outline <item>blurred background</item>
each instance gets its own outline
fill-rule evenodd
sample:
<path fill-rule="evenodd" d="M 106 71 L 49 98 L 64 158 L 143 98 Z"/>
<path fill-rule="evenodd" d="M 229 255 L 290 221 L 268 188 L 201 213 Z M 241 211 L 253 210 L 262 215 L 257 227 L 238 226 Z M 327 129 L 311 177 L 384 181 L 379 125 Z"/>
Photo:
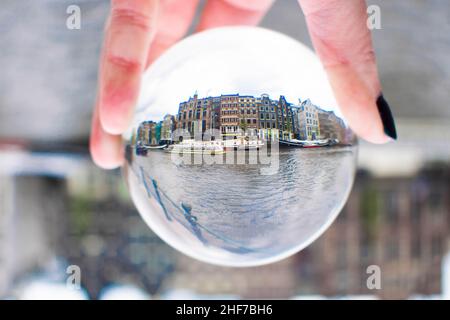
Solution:
<path fill-rule="evenodd" d="M 130 201 L 120 171 L 106 172 L 95 167 L 90 160 L 87 148 L 91 113 L 96 91 L 97 63 L 109 2 L 104 0 L 64 1 L 3 0 L 0 4 L 0 178 L 0 298 L 71 298 L 75 299 L 120 298 L 360 298 L 450 298 L 450 2 L 443 0 L 367 0 L 368 5 L 378 5 L 381 9 L 381 29 L 372 31 L 384 93 L 396 118 L 399 141 L 380 147 L 361 142 L 356 180 L 347 205 L 332 226 L 312 245 L 290 258 L 264 267 L 241 269 L 216 267 L 193 260 L 177 252 L 160 240 L 145 224 Z M 302 14 L 295 0 L 278 0 L 263 21 L 262 26 L 283 32 L 311 46 Z M 81 30 L 66 29 L 67 6 L 75 4 L 81 8 Z M 381 268 L 381 290 L 367 289 L 367 269 L 372 264 Z M 81 290 L 66 287 L 68 265 L 78 265 L 81 271 Z"/>

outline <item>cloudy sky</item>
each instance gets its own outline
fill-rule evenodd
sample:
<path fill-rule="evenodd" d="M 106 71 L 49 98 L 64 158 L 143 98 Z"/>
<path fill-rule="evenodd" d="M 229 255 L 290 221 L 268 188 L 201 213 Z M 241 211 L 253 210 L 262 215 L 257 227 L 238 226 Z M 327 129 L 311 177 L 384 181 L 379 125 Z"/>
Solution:
<path fill-rule="evenodd" d="M 161 120 L 166 113 L 176 114 L 180 102 L 185 101 L 197 91 L 200 97 L 238 93 L 242 95 L 250 95 L 259 96 L 264 93 L 269 94 L 273 100 L 284 94 L 289 102 L 297 103 L 299 98 L 303 100 L 309 98 L 315 104 L 327 110 L 334 110 L 340 115 L 337 105 L 321 65 L 314 53 L 307 47 L 295 40 L 276 32 L 254 27 L 228 27 L 203 32 L 185 39 L 170 49 L 151 66 L 144 76 L 139 100 L 134 121 L 134 126 L 144 120 Z"/>

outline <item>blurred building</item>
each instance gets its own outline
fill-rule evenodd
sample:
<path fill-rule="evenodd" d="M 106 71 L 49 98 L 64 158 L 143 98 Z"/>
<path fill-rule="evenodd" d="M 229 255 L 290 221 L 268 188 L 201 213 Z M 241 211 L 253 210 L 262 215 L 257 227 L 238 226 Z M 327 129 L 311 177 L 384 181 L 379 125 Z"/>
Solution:
<path fill-rule="evenodd" d="M 403 178 L 379 178 L 368 175 L 364 172 L 360 172 L 348 202 L 335 223 L 317 242 L 296 256 L 299 275 L 299 293 L 315 292 L 326 295 L 374 294 L 383 298 L 408 298 L 414 294 L 435 295 L 441 293 L 441 266 L 442 258 L 449 249 L 450 233 L 450 171 L 448 165 L 423 169 L 418 176 Z M 366 283 L 368 276 L 366 268 L 371 265 L 378 265 L 381 269 L 382 290 L 368 290 Z"/>
<path fill-rule="evenodd" d="M 171 136 L 171 130 L 168 134 L 168 130 L 173 127 L 173 123 L 171 120 L 170 116 L 166 116 L 164 121 L 155 122 L 153 121 L 145 121 L 140 124 L 137 130 L 138 142 L 145 145 L 159 145 L 163 139 L 162 138 L 164 133 L 167 135 Z M 162 131 L 165 130 L 166 132 Z"/>
<path fill-rule="evenodd" d="M 77 181 L 72 188 L 72 196 L 70 202 L 70 211 L 71 223 L 64 242 L 60 247 L 69 263 L 79 266 L 82 271 L 82 286 L 86 288 L 91 298 L 97 298 L 105 287 L 114 284 L 133 285 L 150 294 L 158 292 L 162 283 L 174 269 L 174 250 L 168 246 L 147 227 L 129 199 L 120 175 L 109 175 L 97 170 L 92 170 L 86 177 L 84 181 Z M 91 185 L 94 180 L 96 185 Z"/>
<path fill-rule="evenodd" d="M 167 114 L 164 118 L 162 123 L 161 130 L 161 140 L 169 142 L 173 140 L 172 133 L 175 130 L 176 126 L 176 121 L 174 116 L 172 115 Z"/>
<path fill-rule="evenodd" d="M 7 213 L 10 212 L 11 201 L 9 201 L 9 193 L 11 192 L 10 183 L 11 178 L 0 177 L 0 244 L 0 296 L 5 295 L 8 288 L 11 277 L 10 267 L 8 262 L 8 258 L 10 251 L 9 230 L 11 230 L 10 225 L 10 215 Z"/>
<path fill-rule="evenodd" d="M 66 181 L 57 177 L 15 176 L 6 177 L 0 175 L 0 297 L 9 292 L 13 285 L 15 280 L 40 268 L 44 268 L 53 257 L 59 253 L 58 247 L 64 244 L 66 230 L 68 220 L 67 216 L 60 216 L 61 211 L 67 213 L 67 204 Z"/>
<path fill-rule="evenodd" d="M 332 111 L 319 110 L 319 112 L 317 112 L 317 116 L 319 125 L 319 136 L 323 138 L 334 139 L 338 139 L 336 140 L 342 141 L 346 140 L 346 126 L 343 120 L 339 117 Z"/>
<path fill-rule="evenodd" d="M 152 121 L 143 121 L 139 126 L 137 130 L 137 141 L 139 141 L 145 144 L 149 144 L 151 140 L 150 138 L 152 127 L 153 127 L 155 123 Z"/>
<path fill-rule="evenodd" d="M 215 295 L 219 294 L 234 295 L 244 298 L 272 298 L 289 297 L 293 295 L 297 292 L 297 288 L 296 259 L 286 259 L 277 263 L 259 267 L 245 268 L 240 268 L 220 267 L 203 263 L 180 254 L 177 257 L 176 269 L 172 276 L 165 281 L 162 289 L 162 293 L 178 289 L 187 290 L 202 295 Z"/>

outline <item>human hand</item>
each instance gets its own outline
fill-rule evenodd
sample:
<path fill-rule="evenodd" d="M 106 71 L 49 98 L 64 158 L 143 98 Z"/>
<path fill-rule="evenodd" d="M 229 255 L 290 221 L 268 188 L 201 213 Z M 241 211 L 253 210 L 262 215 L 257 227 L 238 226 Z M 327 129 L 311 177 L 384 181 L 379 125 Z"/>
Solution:
<path fill-rule="evenodd" d="M 98 166 L 109 169 L 122 165 L 123 159 L 121 135 L 128 127 L 139 92 L 141 75 L 146 68 L 169 47 L 181 39 L 186 33 L 192 21 L 199 0 L 112 0 L 111 11 L 107 24 L 100 64 L 98 94 L 92 124 L 90 147 L 93 160 Z M 395 126 L 389 107 L 382 97 L 370 32 L 366 24 L 367 17 L 365 0 L 347 0 L 344 6 L 341 0 L 298 0 L 304 12 L 314 46 L 323 64 L 341 110 L 354 132 L 364 139 L 374 143 L 384 143 L 396 138 Z M 209 0 L 205 5 L 198 27 L 199 31 L 215 27 L 229 25 L 256 25 L 271 6 L 273 0 Z"/>

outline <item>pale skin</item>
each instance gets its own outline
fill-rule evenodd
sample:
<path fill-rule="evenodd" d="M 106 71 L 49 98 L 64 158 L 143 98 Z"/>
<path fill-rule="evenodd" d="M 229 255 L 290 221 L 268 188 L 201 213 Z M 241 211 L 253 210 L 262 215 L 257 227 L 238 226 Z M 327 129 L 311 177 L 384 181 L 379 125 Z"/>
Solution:
<path fill-rule="evenodd" d="M 141 75 L 151 63 L 167 49 L 185 36 L 194 16 L 199 0 L 112 0 L 110 14 L 106 26 L 104 43 L 100 62 L 98 92 L 92 124 L 90 143 L 90 150 L 94 162 L 102 168 L 111 169 L 121 166 L 124 160 L 121 135 L 129 125 L 140 88 Z M 384 132 L 383 124 L 375 102 L 381 91 L 370 31 L 366 26 L 367 17 L 365 0 L 298 0 L 303 11 L 314 47 L 326 71 L 337 101 L 344 116 L 355 133 L 362 138 L 373 143 L 385 143 L 391 140 Z M 226 25 L 257 25 L 275 0 L 209 0 L 206 4 L 197 27 L 198 31 Z"/>

